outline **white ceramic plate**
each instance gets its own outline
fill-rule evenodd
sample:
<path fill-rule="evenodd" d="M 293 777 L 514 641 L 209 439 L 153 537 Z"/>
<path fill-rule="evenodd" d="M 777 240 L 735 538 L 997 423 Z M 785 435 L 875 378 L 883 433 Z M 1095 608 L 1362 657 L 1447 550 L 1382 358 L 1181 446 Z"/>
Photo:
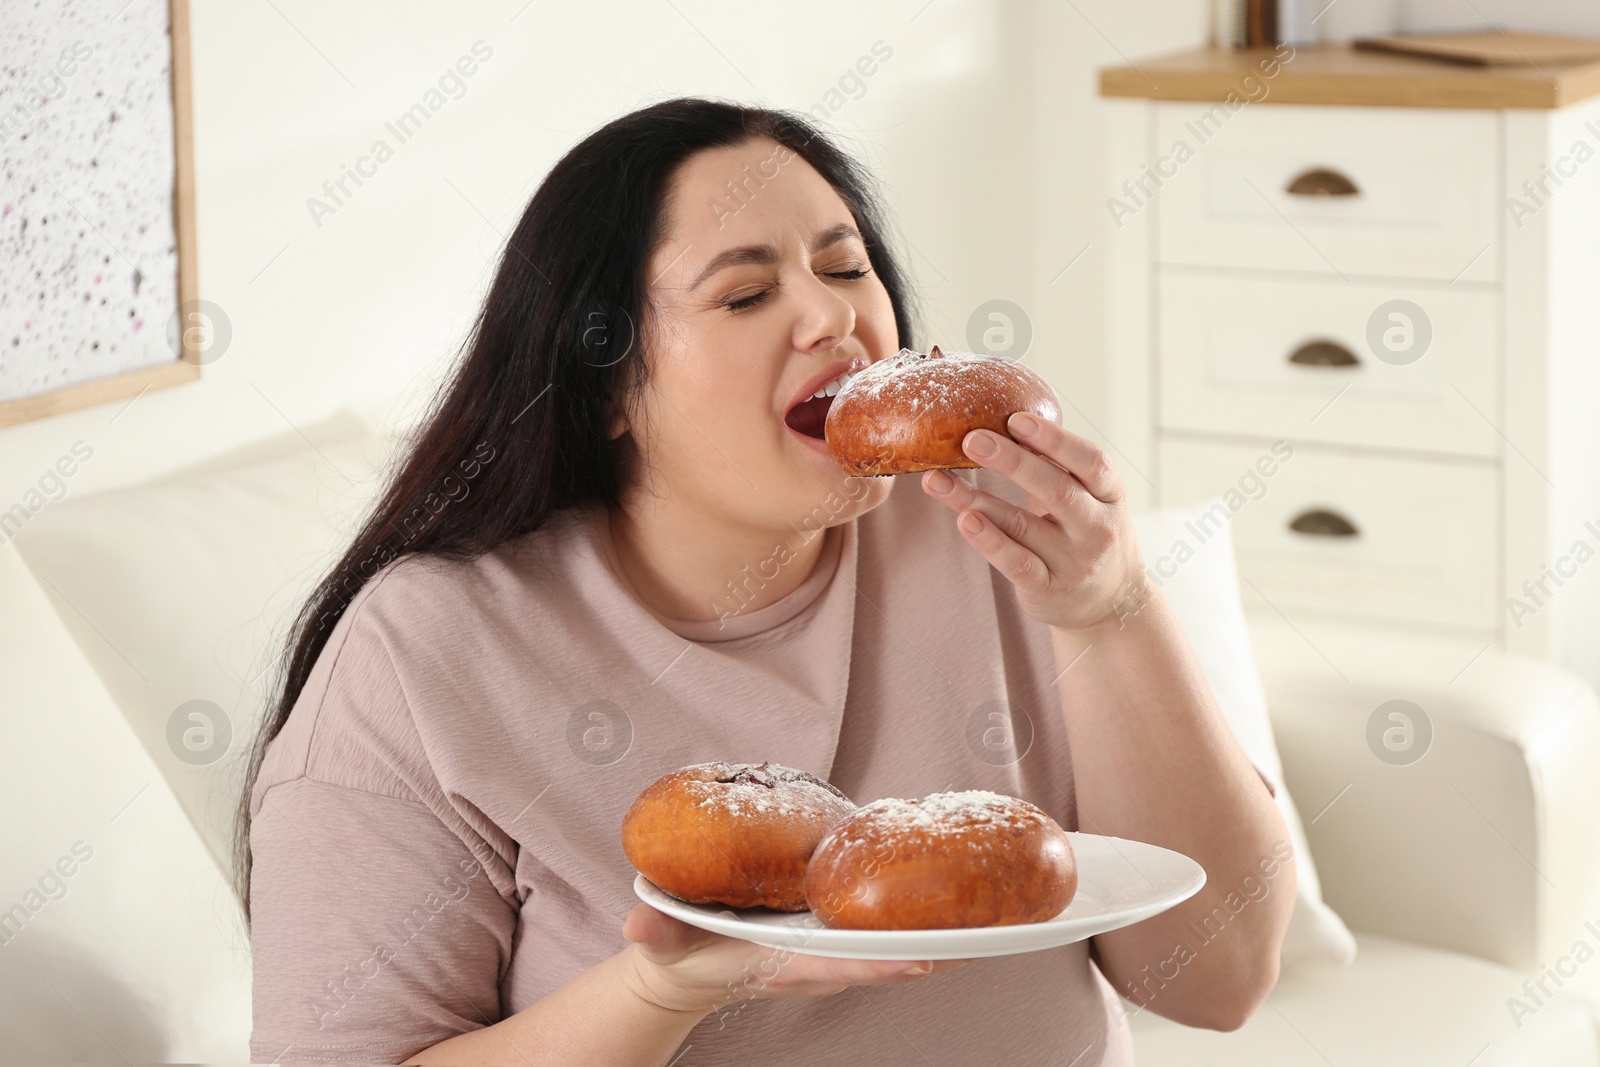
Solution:
<path fill-rule="evenodd" d="M 958 959 L 1010 955 L 1059 947 L 1145 920 L 1193 896 L 1206 882 L 1205 870 L 1183 854 L 1148 843 L 1079 832 L 1068 832 L 1078 865 L 1079 885 L 1073 900 L 1063 912 L 1049 921 L 1006 926 L 925 930 L 838 930 L 826 928 L 811 912 L 788 913 L 765 908 L 735 909 L 720 905 L 697 905 L 672 897 L 638 874 L 633 890 L 644 903 L 696 927 L 766 946 L 826 957 L 883 960 Z"/>

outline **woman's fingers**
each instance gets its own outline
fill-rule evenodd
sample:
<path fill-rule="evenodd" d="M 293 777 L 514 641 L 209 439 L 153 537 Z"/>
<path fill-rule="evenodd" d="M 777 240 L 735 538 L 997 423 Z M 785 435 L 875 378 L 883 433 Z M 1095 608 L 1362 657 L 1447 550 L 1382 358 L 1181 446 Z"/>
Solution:
<path fill-rule="evenodd" d="M 1060 425 L 1025 412 L 1016 412 L 1009 417 L 1006 428 L 1014 440 L 1065 469 L 1094 497 L 1104 503 L 1113 504 L 1121 502 L 1125 496 L 1125 487 L 1108 454 L 1092 441 L 1068 430 Z M 1048 500 L 1047 495 L 1034 491 L 1041 500 Z"/>
<path fill-rule="evenodd" d="M 963 452 L 985 468 L 1005 476 L 1028 493 L 1029 508 L 1018 507 L 943 471 L 929 471 L 923 475 L 924 490 L 961 515 L 957 525 L 985 559 L 1022 588 L 1044 592 L 1051 580 L 1046 560 L 1059 547 L 1061 534 L 1094 546 L 1105 537 L 1110 524 L 1107 506 L 1124 500 L 1124 486 L 1106 454 L 1091 442 L 1050 421 L 1020 412 L 1012 414 L 1006 428 L 1024 443 L 986 429 L 970 431 L 963 440 Z"/>
<path fill-rule="evenodd" d="M 994 432 L 980 429 L 969 432 L 963 442 L 964 452 L 985 468 L 1004 476 L 1027 492 L 1032 511 L 1016 507 L 941 471 L 925 472 L 923 484 L 937 499 L 958 511 L 970 507 L 977 507 L 1009 535 L 1027 540 L 1029 534 L 1041 532 L 1043 528 L 1020 517 L 1055 520 L 1056 527 L 1074 535 L 1103 522 L 1107 501 L 1098 498 L 1079 477 L 1050 458 Z M 1111 469 L 1112 487 L 1121 499 L 1121 481 Z M 1062 429 L 1042 420 L 1034 420 L 1040 426 Z M 1020 421 L 1020 413 L 1012 419 Z"/>
<path fill-rule="evenodd" d="M 923 473 L 923 485 L 935 499 L 957 513 L 970 509 L 978 510 L 1007 535 L 1020 543 L 1038 543 L 1037 538 L 1055 533 L 1059 528 L 1059 523 L 1053 522 L 1049 516 L 1041 516 L 1012 504 L 974 486 L 944 470 L 931 470 Z"/>
<path fill-rule="evenodd" d="M 956 525 L 986 560 L 1003 574 L 1024 588 L 1045 589 L 1050 579 L 1048 568 L 1038 553 L 1062 532 L 1059 521 L 1050 516 L 1037 515 L 975 488 L 941 470 L 924 473 L 923 484 L 939 501 L 960 514 Z M 935 491 L 942 486 L 946 492 Z"/>
<path fill-rule="evenodd" d="M 988 563 L 1023 590 L 1041 592 L 1049 587 L 1051 578 L 1049 569 L 1041 557 L 1024 544 L 1018 541 L 977 508 L 962 511 L 956 525 Z M 1012 513 L 1020 510 L 1011 507 Z"/>
<path fill-rule="evenodd" d="M 1056 462 L 994 431 L 982 429 L 969 432 L 962 443 L 964 453 L 987 469 L 1003 475 L 1027 492 L 1030 500 L 1042 505 L 1043 514 L 1053 516 L 1067 529 L 1089 520 L 1104 506 L 1075 475 Z"/>
<path fill-rule="evenodd" d="M 638 944 L 640 952 L 653 963 L 665 965 L 681 959 L 707 936 L 704 932 L 641 902 L 628 913 L 623 924 L 624 937 Z"/>
<path fill-rule="evenodd" d="M 820 992 L 842 985 L 889 985 L 902 984 L 952 969 L 970 961 L 964 960 L 880 961 L 830 958 L 794 953 L 780 970 L 779 975 L 767 983 L 773 992 L 785 992 L 789 995 L 805 995 L 801 989 L 810 988 Z"/>
<path fill-rule="evenodd" d="M 1092 521 L 1104 504 L 1117 504 L 1125 498 L 1125 488 L 1108 455 L 1092 442 L 1052 422 L 1021 412 L 1011 414 L 1006 427 L 1011 437 L 985 429 L 970 431 L 963 440 L 963 452 L 974 461 L 1007 477 L 1025 490 L 1071 532 L 1077 523 Z"/>
<path fill-rule="evenodd" d="M 894 985 L 910 982 L 957 967 L 968 960 L 928 961 L 876 961 L 822 957 L 762 946 L 695 928 L 642 903 L 630 911 L 623 924 L 624 936 L 636 946 L 635 959 L 639 985 L 654 1002 L 681 1010 L 704 1006 L 716 1009 L 738 1000 L 831 995 L 855 985 Z"/>

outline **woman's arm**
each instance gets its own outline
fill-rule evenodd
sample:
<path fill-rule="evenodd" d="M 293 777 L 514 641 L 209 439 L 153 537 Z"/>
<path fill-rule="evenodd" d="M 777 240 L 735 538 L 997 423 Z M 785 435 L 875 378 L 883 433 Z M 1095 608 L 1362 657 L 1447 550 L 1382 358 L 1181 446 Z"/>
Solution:
<path fill-rule="evenodd" d="M 1118 991 L 1181 1023 L 1236 1030 L 1276 982 L 1279 948 L 1294 902 L 1295 878 L 1287 829 L 1270 795 L 1226 724 L 1177 620 L 1146 574 L 1120 477 L 1103 449 L 1056 424 L 1019 411 L 1008 418 L 1009 437 L 986 429 L 969 432 L 963 442 L 967 456 L 1026 491 L 1026 508 L 937 470 L 923 476 L 923 489 L 957 514 L 957 526 L 975 550 L 1012 582 L 1022 609 L 1051 628 L 1073 767 L 1079 824 L 1089 832 L 1150 842 L 1183 852 L 1203 864 L 1208 881 L 1195 897 L 1153 918 L 1095 938 L 1096 956 Z"/>
<path fill-rule="evenodd" d="M 1071 751 L 1091 755 L 1074 761 L 1075 793 L 1081 828 L 1089 832 L 1148 842 L 1181 851 L 1205 867 L 1208 882 L 1193 898 L 1150 919 L 1094 938 L 1100 968 L 1120 993 L 1162 1015 L 1187 1025 L 1229 1030 L 1240 1027 L 1276 983 L 1280 945 L 1295 901 L 1296 877 L 1287 828 L 1270 795 L 1228 727 L 1173 612 L 1161 593 L 1146 581 L 1137 582 L 1112 618 L 1088 630 L 1051 629 L 1061 678 L 1059 686 Z"/>
<path fill-rule="evenodd" d="M 659 1067 L 666 1064 L 694 1027 L 713 1009 L 709 1000 L 704 1008 L 676 1009 L 663 1006 L 645 994 L 639 980 L 637 950 L 632 946 L 583 972 L 522 1011 L 494 1025 L 449 1038 L 405 1061 L 411 1064 L 473 1064 L 488 1067 L 538 1067 L 584 1063 L 614 1065 L 618 1067 Z"/>
<path fill-rule="evenodd" d="M 406 1062 L 420 1064 L 466 1063 L 491 1067 L 540 1067 L 547 1064 L 593 1063 L 619 1067 L 664 1065 L 698 1022 L 712 1012 L 748 1000 L 832 995 L 860 985 L 900 985 L 957 967 L 971 960 L 879 961 L 824 958 L 771 949 L 694 928 L 641 903 L 628 914 L 622 930 L 632 945 L 576 977 L 544 998 L 500 1023 L 441 1041 Z"/>

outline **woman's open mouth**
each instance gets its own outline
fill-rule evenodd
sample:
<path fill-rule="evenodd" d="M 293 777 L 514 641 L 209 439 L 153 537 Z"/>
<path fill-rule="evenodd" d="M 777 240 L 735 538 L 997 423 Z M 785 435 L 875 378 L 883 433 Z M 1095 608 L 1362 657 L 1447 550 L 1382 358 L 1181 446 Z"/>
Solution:
<path fill-rule="evenodd" d="M 826 383 L 812 396 L 791 407 L 784 419 L 786 425 L 801 435 L 818 440 L 825 440 L 824 429 L 827 415 L 834 397 L 853 375 L 847 371 Z"/>
<path fill-rule="evenodd" d="M 790 410 L 785 419 L 786 425 L 805 436 L 824 440 L 824 430 L 827 413 L 834 399 L 830 396 L 819 398 L 810 398 Z"/>

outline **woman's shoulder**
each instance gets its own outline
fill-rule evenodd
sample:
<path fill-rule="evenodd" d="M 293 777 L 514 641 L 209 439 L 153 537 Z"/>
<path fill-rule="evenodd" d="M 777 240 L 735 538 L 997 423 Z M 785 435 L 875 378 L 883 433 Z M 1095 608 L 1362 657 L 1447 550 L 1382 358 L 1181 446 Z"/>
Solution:
<path fill-rule="evenodd" d="M 330 601 L 314 626 L 331 629 L 311 665 L 282 727 L 267 749 L 253 788 L 252 807 L 260 808 L 268 791 L 278 786 L 306 780 L 402 799 L 417 800 L 415 789 L 406 780 L 415 776 L 398 772 L 393 756 L 413 747 L 406 743 L 408 706 L 384 633 L 395 613 L 391 607 L 414 565 L 403 557 L 366 581 L 346 602 Z M 375 758 L 376 753 L 388 753 L 390 758 Z"/>
<path fill-rule="evenodd" d="M 417 719 L 440 701 L 435 691 L 466 665 L 481 665 L 485 643 L 515 626 L 536 625 L 550 613 L 541 610 L 540 600 L 560 598 L 558 557 L 570 550 L 582 518 L 578 514 L 560 513 L 538 529 L 472 558 L 455 558 L 429 553 L 410 553 L 383 563 L 346 597 L 332 596 L 317 623 L 330 631 L 262 768 L 257 791 L 299 777 L 415 800 L 431 779 L 424 724 Z"/>
<path fill-rule="evenodd" d="M 563 509 L 552 514 L 536 529 L 512 538 L 484 552 L 470 556 L 453 556 L 430 552 L 409 552 L 363 571 L 371 575 L 348 600 L 347 613 L 403 628 L 408 620 L 423 620 L 429 633 L 436 638 L 444 620 L 459 615 L 470 618 L 484 603 L 510 594 L 520 598 L 561 595 L 559 587 L 572 573 L 573 554 L 590 554 L 592 504 Z"/>

